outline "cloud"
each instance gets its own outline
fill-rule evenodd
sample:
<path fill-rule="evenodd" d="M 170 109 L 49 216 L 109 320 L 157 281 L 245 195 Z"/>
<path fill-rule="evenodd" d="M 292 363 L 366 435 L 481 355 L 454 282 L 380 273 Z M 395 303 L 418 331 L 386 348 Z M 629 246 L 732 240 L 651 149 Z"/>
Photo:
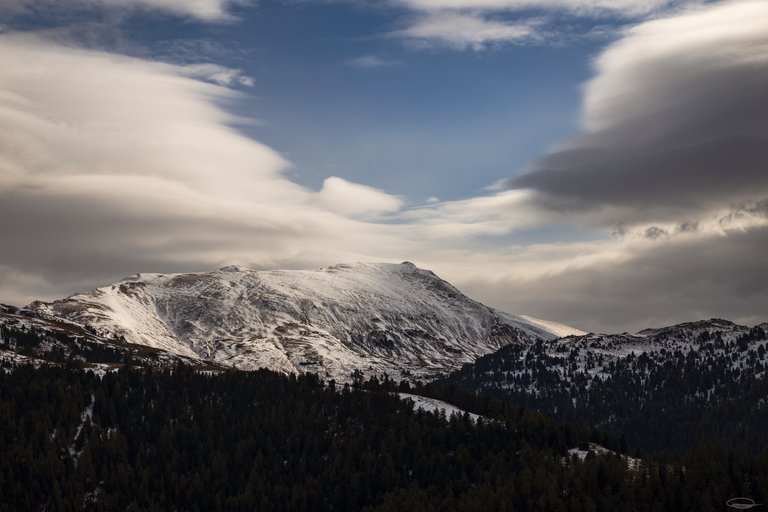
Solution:
<path fill-rule="evenodd" d="M 593 15 L 603 13 L 611 13 L 632 16 L 646 14 L 673 3 L 673 0 L 400 0 L 397 2 L 414 9 L 425 10 L 454 10 L 495 11 L 542 10 L 562 10 L 581 15 Z"/>
<path fill-rule="evenodd" d="M 725 235 L 687 236 L 674 239 L 636 240 L 630 244 L 616 242 L 601 249 L 602 256 L 592 262 L 576 260 L 564 268 L 531 275 L 505 273 L 459 278 L 456 283 L 471 295 L 482 296 L 489 303 L 508 311 L 525 311 L 594 332 L 635 332 L 644 328 L 717 317 L 752 325 L 768 320 L 764 305 L 768 302 L 768 275 L 765 271 L 765 254 L 768 247 L 768 226 L 759 227 L 743 231 L 735 230 Z M 559 248 L 549 247 L 540 249 L 552 256 Z"/>
<path fill-rule="evenodd" d="M 676 9 L 697 0 L 433 0 L 394 0 L 392 4 L 410 9 L 416 13 L 405 29 L 394 31 L 391 35 L 405 38 L 416 46 L 424 48 L 442 47 L 458 50 L 481 50 L 493 45 L 559 43 L 571 38 L 615 37 L 615 28 L 592 27 L 585 32 L 571 24 L 555 24 L 555 17 L 624 18 L 635 19 L 658 14 L 665 10 Z"/>
<path fill-rule="evenodd" d="M 201 78 L 219 85 L 227 87 L 237 85 L 248 87 L 252 87 L 255 83 L 255 79 L 245 74 L 239 69 L 235 69 L 215 64 L 206 63 L 200 64 L 190 64 L 183 67 L 189 76 Z"/>
<path fill-rule="evenodd" d="M 474 237 L 499 237 L 508 235 L 516 230 L 540 227 L 553 220 L 556 216 L 540 208 L 531 201 L 531 194 L 526 191 L 513 190 L 487 196 L 474 197 L 462 200 L 440 202 L 428 200 L 425 205 L 412 208 L 402 212 L 399 217 L 421 232 L 422 236 L 426 235 L 430 240 L 459 245 L 464 242 L 471 242 Z"/>
<path fill-rule="evenodd" d="M 421 47 L 446 47 L 459 50 L 471 49 L 476 50 L 481 50 L 489 46 L 514 43 L 518 44 L 535 40 L 539 37 L 533 23 L 508 23 L 504 21 L 488 19 L 476 14 L 461 13 L 446 11 L 436 11 L 421 15 L 406 28 L 390 33 L 395 37 L 402 37 Z"/>
<path fill-rule="evenodd" d="M 56 0 L 0 0 L 0 17 L 25 16 L 42 16 L 49 17 L 54 14 L 76 11 L 87 12 L 95 7 L 126 10 L 156 10 L 179 16 L 194 18 L 209 22 L 227 21 L 233 19 L 230 10 L 233 5 L 251 3 L 247 0 L 68 0 L 64 2 Z"/>
<path fill-rule="evenodd" d="M 56 286 L 39 274 L 31 273 L 24 273 L 0 264 L 0 303 L 12 305 L 24 304 L 28 303 L 30 297 L 52 296 L 59 290 Z"/>
<path fill-rule="evenodd" d="M 345 216 L 355 217 L 362 216 L 372 216 L 399 211 L 402 205 L 401 199 L 369 186 L 353 183 L 338 177 L 330 177 L 324 180 L 323 185 L 316 197 L 317 203 L 329 210 Z"/>
<path fill-rule="evenodd" d="M 258 267 L 308 267 L 342 261 L 397 258 L 408 238 L 397 239 L 383 226 L 377 229 L 344 216 L 396 210 L 400 201 L 377 190 L 332 178 L 320 194 L 296 185 L 283 176 L 290 164 L 274 150 L 237 132 L 231 125 L 238 120 L 218 105 L 242 100 L 236 91 L 191 77 L 189 68 L 64 46 L 28 35 L 0 35 L 0 206 L 0 217 L 10 221 L 0 224 L 0 261 L 4 269 L 0 285 L 0 300 L 19 297 L 19 276 L 34 276 L 38 284 L 30 288 L 25 298 L 32 299 L 37 291 L 85 289 L 143 269 L 172 271 L 213 268 L 233 262 Z"/>
<path fill-rule="evenodd" d="M 400 60 L 390 59 L 376 55 L 365 55 L 359 57 L 347 60 L 346 64 L 350 66 L 362 69 L 376 69 L 396 66 L 400 64 Z"/>
<path fill-rule="evenodd" d="M 507 181 L 509 187 L 537 191 L 541 206 L 564 212 L 588 212 L 601 224 L 630 224 L 638 222 L 694 219 L 713 210 L 768 197 L 768 95 L 768 2 L 751 0 L 720 3 L 692 9 L 672 17 L 644 22 L 634 27 L 599 56 L 595 63 L 597 74 L 586 86 L 584 105 L 585 133 L 571 142 L 570 147 L 534 161 L 525 174 Z"/>

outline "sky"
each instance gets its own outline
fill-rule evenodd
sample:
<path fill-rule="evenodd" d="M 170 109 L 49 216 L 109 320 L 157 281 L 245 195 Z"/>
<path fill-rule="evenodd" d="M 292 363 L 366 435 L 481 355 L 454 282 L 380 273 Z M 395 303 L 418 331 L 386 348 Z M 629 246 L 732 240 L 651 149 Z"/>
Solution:
<path fill-rule="evenodd" d="M 0 302 L 21 305 L 36 299 L 52 299 L 104 285 L 137 272 L 207 271 L 234 263 L 257 269 L 314 268 L 350 261 L 409 261 L 430 269 L 476 299 L 511 313 L 532 315 L 596 332 L 621 332 L 713 317 L 754 325 L 768 318 L 768 0 L 157 0 L 0 0 Z"/>

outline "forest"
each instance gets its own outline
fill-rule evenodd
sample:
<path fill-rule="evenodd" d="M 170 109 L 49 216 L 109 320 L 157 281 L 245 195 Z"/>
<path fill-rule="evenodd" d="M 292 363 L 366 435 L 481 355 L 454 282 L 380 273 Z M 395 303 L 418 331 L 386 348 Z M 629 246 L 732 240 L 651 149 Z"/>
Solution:
<path fill-rule="evenodd" d="M 768 498 L 768 450 L 747 452 L 701 444 L 683 455 L 645 454 L 641 463 L 629 464 L 625 455 L 589 453 L 583 460 L 567 451 L 596 440 L 622 449 L 620 440 L 552 420 L 541 414 L 485 397 L 475 397 L 453 387 L 418 387 L 377 379 L 344 386 L 309 375 L 287 376 L 267 371 L 202 371 L 181 365 L 168 369 L 126 367 L 97 374 L 78 365 L 5 366 L 0 381 L 0 510 L 200 510 L 470 511 L 511 510 L 588 511 L 722 510 L 727 499 L 746 495 L 763 504 Z M 416 410 L 397 396 L 396 391 L 421 392 L 452 399 L 482 416 L 476 423 L 467 415 L 450 416 Z"/>
<path fill-rule="evenodd" d="M 623 348 L 604 345 L 576 348 L 571 344 L 538 343 L 530 347 L 507 346 L 446 377 L 441 382 L 472 393 L 492 397 L 517 406 L 534 409 L 561 421 L 623 437 L 630 446 L 653 452 L 664 450 L 682 455 L 703 443 L 720 444 L 725 447 L 749 451 L 768 445 L 768 360 L 765 330 L 756 327 L 730 340 L 718 333 L 702 332 L 688 341 L 672 340 L 669 349 L 654 350 L 610 360 L 603 353 Z"/>

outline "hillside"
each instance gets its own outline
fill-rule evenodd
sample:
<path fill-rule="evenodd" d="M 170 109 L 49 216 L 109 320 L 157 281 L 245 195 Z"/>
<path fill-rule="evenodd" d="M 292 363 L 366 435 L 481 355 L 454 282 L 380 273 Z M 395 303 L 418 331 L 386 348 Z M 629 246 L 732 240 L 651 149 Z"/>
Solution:
<path fill-rule="evenodd" d="M 449 376 L 446 381 L 471 392 L 492 396 L 520 406 L 530 407 L 563 420 L 625 436 L 629 444 L 648 449 L 684 450 L 704 441 L 747 447 L 768 444 L 768 436 L 764 427 L 768 419 L 768 340 L 765 324 L 749 328 L 719 318 L 656 329 L 646 329 L 636 334 L 604 335 L 591 334 L 538 342 L 530 346 L 509 346 L 466 366 Z"/>

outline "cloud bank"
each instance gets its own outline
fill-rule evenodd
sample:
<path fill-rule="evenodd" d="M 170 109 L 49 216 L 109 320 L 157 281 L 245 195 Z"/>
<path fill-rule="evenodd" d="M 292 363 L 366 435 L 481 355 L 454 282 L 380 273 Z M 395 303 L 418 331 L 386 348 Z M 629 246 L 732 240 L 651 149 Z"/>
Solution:
<path fill-rule="evenodd" d="M 536 190 L 543 204 L 564 211 L 603 211 L 594 217 L 600 222 L 621 223 L 679 220 L 701 216 L 710 211 L 768 197 L 768 3 L 762 1 L 740 1 L 699 8 L 674 17 L 645 22 L 629 30 L 624 37 L 599 56 L 595 64 L 597 76 L 586 85 L 583 115 L 586 133 L 567 148 L 534 162 L 527 173 L 506 182 L 510 187 Z"/>
<path fill-rule="evenodd" d="M 768 317 L 765 306 L 768 295 L 768 275 L 764 256 L 768 243 L 768 227 L 764 226 L 746 231 L 734 231 L 722 236 L 691 236 L 661 243 L 606 244 L 603 254 L 595 253 L 595 247 L 584 248 L 596 261 L 580 262 L 578 256 L 564 269 L 527 275 L 519 271 L 499 269 L 498 276 L 478 275 L 458 281 L 461 289 L 509 311 L 525 311 L 597 332 L 634 332 L 649 327 L 660 327 L 677 323 L 718 317 L 749 325 L 765 322 Z M 544 251 L 551 257 L 557 253 L 558 247 L 530 249 L 532 254 Z"/>

